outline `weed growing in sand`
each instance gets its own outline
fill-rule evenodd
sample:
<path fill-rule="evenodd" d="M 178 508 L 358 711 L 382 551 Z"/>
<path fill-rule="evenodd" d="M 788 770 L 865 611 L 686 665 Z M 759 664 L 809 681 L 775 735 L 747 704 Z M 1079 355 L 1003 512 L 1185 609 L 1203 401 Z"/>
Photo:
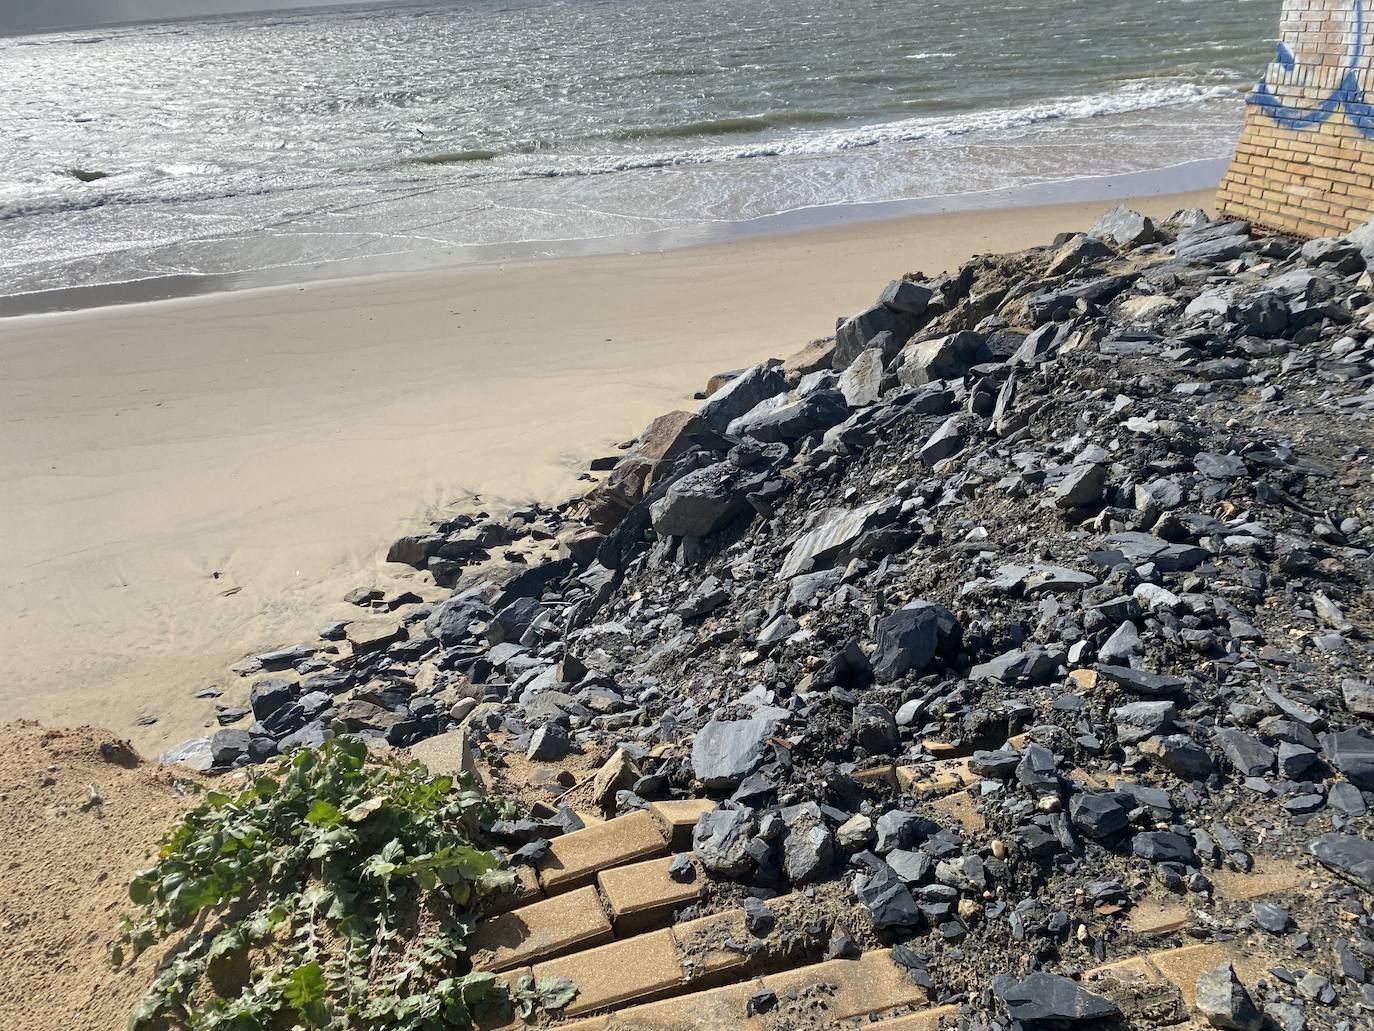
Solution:
<path fill-rule="evenodd" d="M 508 812 L 476 791 L 469 776 L 431 778 L 420 764 L 372 759 L 361 742 L 338 739 L 280 761 L 235 795 L 212 791 L 164 837 L 156 865 L 134 876 L 129 893 L 139 912 L 126 920 L 110 951 L 113 964 L 192 927 L 129 1019 L 130 1031 L 168 1027 L 244 1031 L 299 1027 L 381 1029 L 404 1031 L 469 1027 L 478 1012 L 517 1013 L 523 1017 L 565 1006 L 577 991 L 567 980 L 522 978 L 513 986 L 493 975 L 470 971 L 464 952 L 482 899 L 512 887 L 515 874 L 494 854 L 471 844 L 480 824 Z"/>

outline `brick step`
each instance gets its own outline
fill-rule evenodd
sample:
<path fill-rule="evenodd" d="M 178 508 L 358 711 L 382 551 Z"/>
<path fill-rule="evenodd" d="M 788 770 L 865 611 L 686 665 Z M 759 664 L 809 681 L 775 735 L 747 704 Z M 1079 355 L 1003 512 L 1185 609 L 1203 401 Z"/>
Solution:
<path fill-rule="evenodd" d="M 875 950 L 856 959 L 828 961 L 699 992 L 691 992 L 559 1025 L 561 1031 L 754 1031 L 799 1026 L 823 1026 L 822 1021 L 836 1023 L 927 1002 L 926 991 L 911 983 L 904 971 L 891 960 L 888 950 Z M 777 1006 L 766 1014 L 747 1016 L 749 998 L 767 988 L 777 995 Z"/>
<path fill-rule="evenodd" d="M 1098 967 L 1084 974 L 1081 981 L 1088 990 L 1111 996 L 1122 994 L 1111 990 L 1107 982 L 1114 981 L 1133 986 L 1134 991 L 1122 995 L 1123 1016 L 1129 1021 L 1133 1014 L 1128 1010 L 1132 1002 L 1145 1007 L 1158 1006 L 1158 999 L 1139 991 L 1140 986 L 1157 986 L 1163 989 L 1177 989 L 1186 1012 L 1175 1026 L 1183 1028 L 1195 1002 L 1197 979 L 1203 973 L 1230 961 L 1234 965 L 1238 978 L 1255 994 L 1268 961 L 1237 941 L 1219 943 L 1207 943 L 1162 950 Z M 959 1010 L 958 1006 L 948 1005 L 923 1010 L 866 1025 L 868 1031 L 938 1031 L 947 1017 L 951 1027 Z"/>
<path fill-rule="evenodd" d="M 764 949 L 751 953 L 727 946 L 727 942 L 748 943 L 754 940 L 747 928 L 742 907 L 667 926 L 676 907 L 655 899 L 650 907 L 632 907 L 630 926 L 609 920 L 603 897 L 590 885 L 484 921 L 474 935 L 469 949 L 475 969 L 493 972 L 524 970 L 538 977 L 563 976 L 577 984 L 580 994 L 566 1012 L 572 1016 L 720 985 L 773 971 L 797 959 Z M 614 883 L 611 897 L 631 906 L 650 897 L 656 880 L 666 877 L 666 860 L 654 860 L 599 873 Z M 764 903 L 782 919 L 799 898 L 789 894 Z M 690 899 L 696 899 L 696 885 L 692 885 Z M 676 890 L 685 887 L 669 880 Z M 657 926 L 644 922 L 656 918 Z"/>
<path fill-rule="evenodd" d="M 700 815 L 715 807 L 709 800 L 684 800 L 680 801 L 652 803 L 649 808 L 616 818 L 552 839 L 549 851 L 539 863 L 537 869 L 543 892 L 548 896 L 590 885 L 600 871 L 663 855 L 672 847 L 680 849 L 689 845 L 692 828 Z"/>

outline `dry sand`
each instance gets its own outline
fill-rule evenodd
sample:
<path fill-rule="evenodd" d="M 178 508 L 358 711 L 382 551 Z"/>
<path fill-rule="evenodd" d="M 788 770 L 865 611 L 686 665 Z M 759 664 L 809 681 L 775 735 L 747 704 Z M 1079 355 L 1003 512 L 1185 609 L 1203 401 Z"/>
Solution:
<path fill-rule="evenodd" d="M 157 844 L 175 817 L 192 802 L 178 782 L 196 776 L 139 763 L 125 744 L 105 731 L 88 728 L 45 730 L 33 724 L 0 724 L 7 747 L 0 754 L 0 867 L 5 873 L 5 888 L 0 893 L 0 929 L 5 976 L 0 977 L 0 1028 L 29 1031 L 113 1031 L 127 1026 L 128 1012 L 149 987 L 165 949 L 158 946 L 116 971 L 107 964 L 107 948 L 123 916 L 132 911 L 127 885 L 135 872 L 151 864 Z"/>
<path fill-rule="evenodd" d="M 792 352 L 871 300 L 886 280 L 907 271 L 941 272 L 975 253 L 1019 249 L 1089 225 L 1107 204 L 1097 203 L 931 215 L 647 254 L 596 256 L 287 287 L 0 322 L 0 648 L 9 674 L 0 682 L 0 717 L 101 724 L 128 734 L 146 754 L 201 731 L 213 705 L 192 695 L 216 682 L 237 702 L 247 690 L 226 668 L 246 654 L 313 639 L 322 623 L 357 612 L 339 600 L 350 588 L 383 580 L 395 571 L 381 562 L 386 542 L 476 490 L 489 500 L 558 499 L 573 491 L 579 464 L 635 433 L 660 412 L 686 405 L 711 373 Z M 1211 202 L 1210 193 L 1150 198 L 1134 205 L 1154 214 Z M 159 717 L 151 727 L 133 725 L 140 713 Z"/>

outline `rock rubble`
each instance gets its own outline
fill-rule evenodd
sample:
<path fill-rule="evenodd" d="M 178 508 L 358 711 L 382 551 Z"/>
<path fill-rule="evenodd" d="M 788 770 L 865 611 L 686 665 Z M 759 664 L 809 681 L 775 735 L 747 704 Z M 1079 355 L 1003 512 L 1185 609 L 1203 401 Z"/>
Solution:
<path fill-rule="evenodd" d="M 256 656 L 241 671 L 296 671 L 254 682 L 245 705 L 220 711 L 226 726 L 168 756 L 209 769 L 244 765 L 336 732 L 398 747 L 461 726 L 488 767 L 593 756 L 592 802 L 612 816 L 670 797 L 715 799 L 691 836 L 695 856 L 722 897 L 756 899 L 838 882 L 849 901 L 819 940 L 891 943 L 972 1028 L 1106 1026 L 1125 1011 L 1077 981 L 1082 970 L 1146 947 L 1131 917 L 1146 900 L 1171 900 L 1195 915 L 1188 934 L 1207 941 L 1262 934 L 1275 966 L 1253 1001 L 1229 967 L 1202 974 L 1191 1018 L 1214 1027 L 1349 1030 L 1371 1021 L 1374 747 L 1371 649 L 1374 367 L 1374 253 L 1344 240 L 1300 243 L 1189 211 L 1160 222 L 1118 208 L 1091 229 L 1018 254 L 979 257 L 940 278 L 904 277 L 799 355 L 732 373 L 699 410 L 656 419 L 580 499 L 493 518 L 466 514 L 394 543 L 388 558 L 428 572 L 453 594 L 439 605 L 361 594 L 371 612 L 311 644 Z M 1312 889 L 1288 908 L 1235 903 L 1219 885 L 1264 861 L 1295 863 Z M 561 833 L 567 783 L 538 779 L 530 840 Z"/>

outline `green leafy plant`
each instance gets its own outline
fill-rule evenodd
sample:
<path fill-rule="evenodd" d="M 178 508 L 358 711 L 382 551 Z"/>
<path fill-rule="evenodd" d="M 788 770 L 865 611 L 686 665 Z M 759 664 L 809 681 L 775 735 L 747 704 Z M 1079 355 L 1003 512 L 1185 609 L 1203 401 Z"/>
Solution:
<path fill-rule="evenodd" d="M 566 1006 L 577 990 L 563 978 L 522 979 L 513 986 L 491 974 L 472 971 L 464 953 L 483 899 L 511 888 L 515 874 L 496 854 L 472 844 L 482 823 L 511 812 L 473 789 L 471 777 L 431 777 L 420 764 L 371 758 L 362 742 L 337 739 L 275 763 L 235 795 L 213 791 L 182 817 L 163 840 L 156 864 L 134 876 L 129 893 L 138 911 L 125 920 L 110 955 L 116 966 L 159 941 L 184 935 L 128 1021 L 131 1031 L 164 1028 L 248 1031 L 295 1028 L 347 1028 L 407 1031 L 468 1027 L 480 1011 L 525 1017 Z"/>

